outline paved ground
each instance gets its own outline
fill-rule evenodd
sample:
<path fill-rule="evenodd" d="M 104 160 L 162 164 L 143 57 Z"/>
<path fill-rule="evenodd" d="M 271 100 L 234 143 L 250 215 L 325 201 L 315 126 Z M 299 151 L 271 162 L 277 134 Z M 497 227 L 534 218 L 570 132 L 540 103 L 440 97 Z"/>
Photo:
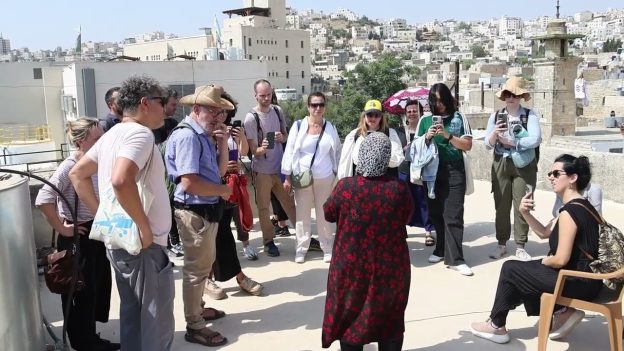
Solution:
<path fill-rule="evenodd" d="M 424 231 L 410 227 L 408 240 L 412 265 L 410 297 L 406 315 L 405 350 L 434 351 L 466 350 L 471 351 L 504 350 L 537 350 L 537 317 L 527 317 L 521 307 L 509 314 L 508 325 L 513 340 L 507 346 L 501 346 L 473 337 L 468 328 L 470 322 L 485 320 L 491 307 L 502 260 L 491 260 L 486 256 L 495 246 L 493 216 L 494 206 L 487 182 L 476 182 L 476 193 L 466 198 L 464 252 L 468 263 L 475 271 L 474 277 L 465 277 L 446 268 L 442 263 L 430 264 L 426 261 L 432 249 L 424 246 Z M 241 257 L 244 272 L 266 286 L 263 296 L 255 297 L 240 292 L 234 280 L 221 285 L 230 297 L 220 301 L 212 301 L 206 297 L 207 305 L 225 310 L 228 315 L 211 326 L 226 336 L 230 342 L 222 350 L 321 350 L 320 341 L 328 265 L 322 262 L 322 253 L 314 252 L 308 254 L 308 261 L 301 265 L 294 263 L 295 237 L 277 239 L 282 257 L 270 258 L 261 253 L 259 261 L 251 262 Z M 609 350 L 609 345 L 605 320 L 599 315 L 589 313 L 568 339 L 561 342 L 549 342 L 549 350 Z M 173 350 L 181 351 L 200 350 L 205 348 L 184 342 L 185 327 L 181 294 L 181 260 L 175 260 L 176 297 L 175 302 L 176 328 Z M 50 294 L 41 284 L 43 312 L 54 325 L 58 335 L 62 324 L 59 296 Z M 114 288 L 110 323 L 97 327 L 105 339 L 118 340 L 118 296 Z M 624 228 L 624 205 L 605 201 L 603 208 L 605 217 L 620 228 Z M 549 220 L 554 197 L 551 192 L 536 191 L 538 217 Z M 530 234 L 527 250 L 536 257 L 547 253 L 547 243 Z M 261 235 L 257 232 L 251 232 L 252 244 L 261 249 Z M 376 345 L 368 345 L 364 350 L 377 350 Z M 329 350 L 339 350 L 339 344 L 335 342 Z M 512 252 L 515 248 L 512 243 L 508 245 Z"/>

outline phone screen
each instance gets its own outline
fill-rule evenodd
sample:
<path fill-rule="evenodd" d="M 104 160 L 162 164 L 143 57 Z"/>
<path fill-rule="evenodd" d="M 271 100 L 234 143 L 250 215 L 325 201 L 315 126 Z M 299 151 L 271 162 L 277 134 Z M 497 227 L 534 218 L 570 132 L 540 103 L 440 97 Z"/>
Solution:
<path fill-rule="evenodd" d="M 440 116 L 434 115 L 433 117 L 432 115 L 432 120 L 434 125 L 438 124 L 442 124 L 442 117 Z"/>
<path fill-rule="evenodd" d="M 529 197 L 533 198 L 533 186 L 529 184 L 527 184 L 526 187 L 526 194 L 530 194 L 531 196 Z"/>
<path fill-rule="evenodd" d="M 234 120 L 232 123 L 232 127 L 235 128 L 240 128 L 242 125 L 242 121 L 240 120 Z"/>
<path fill-rule="evenodd" d="M 498 117 L 497 123 L 501 123 L 507 124 L 508 120 L 508 114 L 506 113 L 499 113 L 497 119 Z"/>
<path fill-rule="evenodd" d="M 229 159 L 230 161 L 234 161 L 238 160 L 238 150 L 236 149 L 232 149 L 234 150 L 229 150 Z"/>
<path fill-rule="evenodd" d="M 266 135 L 266 139 L 268 140 L 268 144 L 269 144 L 267 148 L 270 149 L 274 149 L 275 143 L 275 132 L 267 132 Z"/>

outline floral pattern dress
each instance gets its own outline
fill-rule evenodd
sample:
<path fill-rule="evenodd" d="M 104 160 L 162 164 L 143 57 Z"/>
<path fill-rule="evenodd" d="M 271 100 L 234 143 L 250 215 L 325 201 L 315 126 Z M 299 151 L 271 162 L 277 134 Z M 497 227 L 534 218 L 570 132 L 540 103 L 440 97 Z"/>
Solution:
<path fill-rule="evenodd" d="M 329 269 L 326 299 L 322 332 L 322 346 L 327 349 L 336 339 L 356 346 L 378 341 L 390 340 L 400 337 L 404 331 L 404 313 L 407 305 L 410 285 L 410 265 L 406 226 L 413 210 L 413 200 L 406 184 L 393 177 L 366 178 L 359 176 L 340 179 L 324 206 L 325 217 L 328 222 L 338 222 L 331 264 Z"/>

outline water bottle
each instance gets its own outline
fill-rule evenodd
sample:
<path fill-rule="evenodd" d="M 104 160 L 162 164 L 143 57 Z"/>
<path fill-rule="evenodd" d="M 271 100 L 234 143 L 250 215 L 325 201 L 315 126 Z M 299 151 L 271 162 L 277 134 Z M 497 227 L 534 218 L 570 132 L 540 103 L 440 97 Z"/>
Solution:
<path fill-rule="evenodd" d="M 449 133 L 455 136 L 455 137 L 459 137 L 461 133 L 461 129 L 463 124 L 462 118 L 460 117 L 459 113 L 455 113 L 453 119 L 452 119 L 448 129 Z"/>

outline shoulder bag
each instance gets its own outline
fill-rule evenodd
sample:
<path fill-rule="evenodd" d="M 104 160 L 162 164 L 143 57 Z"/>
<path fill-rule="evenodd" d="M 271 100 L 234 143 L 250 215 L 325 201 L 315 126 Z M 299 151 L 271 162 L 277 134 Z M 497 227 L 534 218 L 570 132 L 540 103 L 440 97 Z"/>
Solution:
<path fill-rule="evenodd" d="M 314 153 L 310 164 L 310 168 L 303 172 L 297 174 L 293 174 L 291 178 L 292 187 L 295 189 L 301 189 L 306 188 L 312 185 L 313 183 L 312 167 L 314 162 L 317 150 L 318 150 L 319 144 L 324 133 L 325 128 L 327 123 L 326 120 L 323 124 L 322 130 L 320 134 L 316 144 Z"/>

